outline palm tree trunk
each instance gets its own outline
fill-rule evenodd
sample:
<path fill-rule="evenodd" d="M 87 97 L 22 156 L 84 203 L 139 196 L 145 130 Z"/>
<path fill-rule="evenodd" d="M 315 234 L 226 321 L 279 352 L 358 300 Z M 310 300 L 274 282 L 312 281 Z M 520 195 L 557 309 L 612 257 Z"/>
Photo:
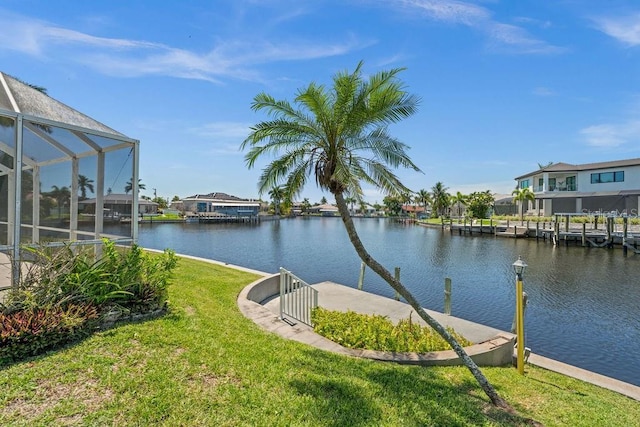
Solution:
<path fill-rule="evenodd" d="M 370 268 L 383 279 L 406 300 L 421 318 L 431 327 L 435 330 L 446 340 L 475 378 L 483 390 L 495 406 L 513 411 L 510 405 L 503 399 L 499 395 L 475 363 L 468 355 L 463 348 L 451 334 L 438 322 L 425 311 L 409 291 L 403 286 L 401 282 L 395 279 L 393 275 L 373 258 L 369 254 L 362 243 L 357 233 L 352 219 L 349 215 L 347 205 L 341 192 L 334 193 L 341 217 L 348 233 L 349 238 L 361 260 Z"/>

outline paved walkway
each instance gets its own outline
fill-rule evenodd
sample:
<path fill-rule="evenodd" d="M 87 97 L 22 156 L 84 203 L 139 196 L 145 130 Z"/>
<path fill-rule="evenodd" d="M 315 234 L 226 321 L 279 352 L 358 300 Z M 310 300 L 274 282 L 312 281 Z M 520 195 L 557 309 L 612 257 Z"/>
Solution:
<path fill-rule="evenodd" d="M 413 311 L 412 319 L 419 319 L 408 304 L 391 299 L 330 282 L 322 282 L 312 286 L 319 290 L 318 299 L 319 305 L 328 309 L 342 311 L 350 310 L 365 314 L 378 314 L 387 316 L 394 321 L 408 318 Z M 532 353 L 528 359 L 528 363 L 614 391 L 640 401 L 640 387 L 570 365 Z M 496 329 L 427 309 L 427 313 L 446 326 L 450 326 L 471 341 L 475 343 L 483 342 L 500 334 L 510 334 Z M 315 345 L 319 343 L 318 336 L 303 340 L 299 332 L 294 332 L 289 338 Z M 274 298 L 264 305 L 277 316 L 279 312 L 279 298 Z M 332 348 L 322 347 L 328 350 L 336 351 Z M 306 325 L 300 325 L 303 330 Z"/>

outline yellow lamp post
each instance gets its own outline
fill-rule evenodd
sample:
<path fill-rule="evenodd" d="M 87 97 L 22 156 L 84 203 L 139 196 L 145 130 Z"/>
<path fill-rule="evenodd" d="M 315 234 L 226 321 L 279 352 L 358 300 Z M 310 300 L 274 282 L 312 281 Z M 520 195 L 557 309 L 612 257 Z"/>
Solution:
<path fill-rule="evenodd" d="M 523 292 L 523 284 L 522 277 L 527 266 L 527 264 L 519 256 L 518 260 L 513 263 L 514 270 L 516 274 L 516 323 L 517 345 L 517 367 L 518 371 L 522 376 L 524 373 L 524 353 L 525 349 L 524 334 L 524 315 Z"/>

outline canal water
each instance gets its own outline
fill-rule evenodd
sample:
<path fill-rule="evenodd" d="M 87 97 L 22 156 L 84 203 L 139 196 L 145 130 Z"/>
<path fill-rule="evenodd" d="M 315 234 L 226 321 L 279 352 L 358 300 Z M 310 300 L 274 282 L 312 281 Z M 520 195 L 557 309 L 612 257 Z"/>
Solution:
<path fill-rule="evenodd" d="M 511 264 L 520 256 L 529 265 L 524 276 L 524 288 L 530 298 L 525 317 L 526 345 L 536 353 L 640 386 L 640 255 L 623 256 L 621 250 L 555 246 L 547 242 L 487 236 L 458 236 L 441 229 L 402 224 L 386 219 L 355 219 L 357 230 L 370 253 L 390 270 L 400 266 L 402 281 L 426 308 L 439 311 L 444 310 L 444 278 L 452 278 L 452 315 L 503 330 L 510 331 L 515 309 L 515 277 Z M 353 287 L 357 286 L 360 262 L 339 218 L 295 218 L 256 224 L 140 224 L 139 244 L 144 247 L 159 249 L 171 248 L 178 253 L 213 259 L 268 272 L 277 272 L 281 265 L 311 284 L 327 280 Z M 366 291 L 391 297 L 394 291 L 370 271 L 366 271 L 364 287 Z"/>

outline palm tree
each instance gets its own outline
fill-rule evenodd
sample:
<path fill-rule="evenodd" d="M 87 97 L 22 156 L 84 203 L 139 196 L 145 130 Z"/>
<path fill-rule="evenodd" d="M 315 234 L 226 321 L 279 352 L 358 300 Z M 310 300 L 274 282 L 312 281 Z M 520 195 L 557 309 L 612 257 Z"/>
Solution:
<path fill-rule="evenodd" d="M 311 204 L 308 198 L 304 198 L 303 202 L 301 204 L 301 208 L 303 213 L 306 213 L 309 209 L 311 206 Z"/>
<path fill-rule="evenodd" d="M 524 203 L 527 201 L 535 201 L 535 194 L 530 190 L 527 186 L 526 188 L 518 188 L 512 191 L 513 201 L 518 203 L 521 220 L 521 225 L 523 224 L 524 210 Z"/>
<path fill-rule="evenodd" d="M 409 191 L 390 169 L 402 166 L 416 171 L 420 171 L 406 153 L 407 146 L 388 134 L 388 125 L 410 116 L 417 110 L 418 98 L 406 92 L 396 75 L 404 69 L 394 69 L 373 74 L 366 81 L 362 76 L 362 61 L 352 73 L 340 72 L 333 77 L 333 87 L 329 89 L 313 83 L 299 91 L 292 106 L 287 100 L 277 100 L 265 93 L 257 94 L 252 104 L 252 110 L 268 112 L 270 119 L 252 126 L 249 136 L 242 142 L 241 149 L 249 149 L 244 158 L 250 169 L 265 155 L 275 158 L 263 169 L 259 179 L 259 191 L 263 192 L 284 182 L 286 190 L 291 194 L 299 194 L 311 175 L 319 187 L 334 195 L 340 215 L 354 249 L 365 264 L 381 277 L 408 302 L 421 317 L 448 342 L 474 376 L 494 405 L 511 409 L 498 394 L 477 366 L 451 334 L 422 308 L 417 299 L 385 268 L 367 252 L 357 233 L 343 194 L 362 197 L 361 181 L 373 186 L 387 194 L 398 195 Z"/>
<path fill-rule="evenodd" d="M 436 212 L 437 216 L 441 216 L 446 208 L 450 207 L 450 196 L 448 192 L 447 193 L 448 188 L 444 186 L 443 182 L 437 182 L 432 188 L 432 200 L 433 208 Z"/>
<path fill-rule="evenodd" d="M 48 196 L 56 200 L 58 213 L 58 218 L 62 217 L 61 216 L 61 211 L 63 207 L 67 204 L 70 199 L 71 195 L 69 188 L 65 186 L 59 188 L 57 185 L 53 185 L 51 190 L 48 194 Z"/>
<path fill-rule="evenodd" d="M 274 186 L 268 193 L 272 200 L 274 205 L 274 212 L 276 216 L 280 216 L 280 206 L 281 202 L 285 197 L 284 193 L 284 189 L 280 186 Z"/>
<path fill-rule="evenodd" d="M 132 179 L 130 179 L 126 184 L 125 189 L 124 187 L 125 194 L 127 194 L 133 190 Z M 142 183 L 141 184 L 141 179 L 138 179 L 138 189 L 141 190 L 146 189 L 146 185 Z"/>
<path fill-rule="evenodd" d="M 431 194 L 425 189 L 420 189 L 416 194 L 414 199 L 416 203 L 424 208 L 426 215 L 427 208 L 432 202 L 431 198 Z"/>
<path fill-rule="evenodd" d="M 359 204 L 360 212 L 362 216 L 365 216 L 367 212 L 368 203 L 367 203 L 362 200 L 360 200 Z"/>
<path fill-rule="evenodd" d="M 456 194 L 451 196 L 451 205 L 456 205 L 457 207 L 457 214 L 459 218 L 461 215 L 461 206 L 466 206 L 467 202 L 467 196 L 458 191 Z"/>
<path fill-rule="evenodd" d="M 354 207 L 358 199 L 354 197 L 346 197 L 345 200 L 346 203 L 351 206 L 350 211 L 353 216 L 354 213 Z"/>
<path fill-rule="evenodd" d="M 80 197 L 82 201 L 83 200 L 87 199 L 87 190 L 88 190 L 92 193 L 94 193 L 93 180 L 81 174 L 79 175 L 78 176 L 78 186 L 80 190 L 81 193 Z"/>

